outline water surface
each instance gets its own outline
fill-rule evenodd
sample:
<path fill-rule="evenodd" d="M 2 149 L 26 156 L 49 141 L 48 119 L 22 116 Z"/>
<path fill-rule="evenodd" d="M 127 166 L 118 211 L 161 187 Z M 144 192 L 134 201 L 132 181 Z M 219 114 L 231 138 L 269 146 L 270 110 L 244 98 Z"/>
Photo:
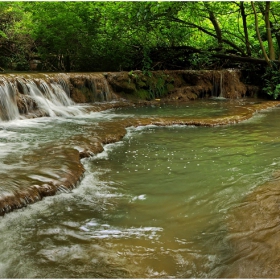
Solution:
<path fill-rule="evenodd" d="M 103 152 L 83 161 L 86 171 L 85 176 L 78 187 L 68 192 L 62 193 L 16 211 L 1 218 L 0 229 L 1 239 L 0 274 L 2 278 L 165 278 L 267 277 L 277 278 L 279 274 L 277 251 L 273 256 L 268 256 L 269 248 L 277 247 L 275 216 L 265 216 L 265 220 L 246 215 L 243 209 L 256 209 L 256 193 L 267 185 L 272 189 L 271 182 L 277 182 L 279 166 L 280 112 L 278 108 L 260 113 L 250 120 L 232 126 L 206 127 L 182 126 L 158 127 L 154 126 L 130 128 L 124 139 L 118 143 L 106 145 Z M 117 110 L 108 112 L 70 118 L 45 118 L 5 124 L 0 134 L 2 149 L 0 153 L 2 170 L 10 170 L 5 182 L 14 188 L 21 184 L 19 175 L 25 173 L 25 181 L 36 179 L 36 161 L 27 167 L 23 163 L 30 154 L 42 154 L 50 147 L 70 147 L 69 137 L 83 135 L 107 122 L 117 122 L 132 115 L 134 111 Z M 204 115 L 208 111 L 198 102 L 196 108 L 194 102 L 187 110 L 189 115 Z M 209 108 L 208 116 L 225 113 L 225 108 L 219 104 Z M 159 114 L 170 115 L 182 114 L 169 106 L 160 110 Z M 55 173 L 46 160 L 43 172 Z M 259 223 L 253 231 L 248 225 L 248 220 Z M 145 109 L 139 114 L 154 114 L 154 108 Z M 252 240 L 258 240 L 259 246 L 253 246 Z"/>

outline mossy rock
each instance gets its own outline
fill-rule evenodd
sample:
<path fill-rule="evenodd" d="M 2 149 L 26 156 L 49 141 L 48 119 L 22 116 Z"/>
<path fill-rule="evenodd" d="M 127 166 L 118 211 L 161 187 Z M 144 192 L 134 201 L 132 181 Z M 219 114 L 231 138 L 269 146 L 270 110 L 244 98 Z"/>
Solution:
<path fill-rule="evenodd" d="M 94 95 L 93 91 L 88 88 L 84 86 L 80 88 L 72 88 L 71 91 L 70 95 L 74 102 L 79 103 L 87 103 L 97 101 L 103 101 L 101 94 L 98 92 L 97 91 Z"/>
<path fill-rule="evenodd" d="M 86 97 L 82 92 L 81 90 L 77 88 L 73 88 L 71 91 L 71 98 L 74 102 L 79 103 L 86 103 L 87 101 Z"/>
<path fill-rule="evenodd" d="M 132 94 L 137 91 L 136 86 L 131 80 L 129 81 L 123 81 L 120 86 L 121 86 L 121 87 L 125 93 Z"/>
<path fill-rule="evenodd" d="M 167 93 L 168 93 L 174 90 L 174 88 L 175 88 L 173 84 L 169 83 L 166 85 Z"/>
<path fill-rule="evenodd" d="M 136 84 L 137 88 L 146 88 L 147 86 L 146 82 L 142 81 L 144 80 L 139 80 Z"/>
<path fill-rule="evenodd" d="M 133 76 L 130 74 L 126 72 L 122 72 L 117 75 L 114 75 L 110 76 L 110 83 L 114 90 L 118 92 L 123 92 L 129 94 L 134 94 L 132 93 L 136 92 L 136 87 Z"/>
<path fill-rule="evenodd" d="M 79 88 L 80 89 L 85 86 L 86 80 L 84 77 L 71 77 L 70 80 L 71 84 L 76 88 Z"/>
<path fill-rule="evenodd" d="M 148 90 L 143 89 L 139 89 L 139 91 L 138 89 L 135 95 L 139 98 L 145 100 L 149 99 L 150 98 L 150 94 Z"/>

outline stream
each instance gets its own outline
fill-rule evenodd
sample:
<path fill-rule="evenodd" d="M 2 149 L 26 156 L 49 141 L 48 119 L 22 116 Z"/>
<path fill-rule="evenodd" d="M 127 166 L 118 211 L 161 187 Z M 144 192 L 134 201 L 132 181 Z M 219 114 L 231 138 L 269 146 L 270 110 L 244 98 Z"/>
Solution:
<path fill-rule="evenodd" d="M 280 108 L 276 107 L 258 113 L 248 120 L 235 124 L 210 127 L 187 125 L 171 125 L 164 127 L 153 125 L 127 127 L 125 136 L 119 141 L 104 145 L 103 151 L 81 160 L 85 173 L 77 185 L 69 189 L 60 188 L 56 195 L 45 197 L 40 201 L 9 213 L 1 218 L 0 227 L 0 278 L 246 278 L 276 278 L 280 276 L 279 238 L 280 222 L 279 213 L 280 144 Z M 31 185 L 58 179 L 61 173 L 77 168 L 73 154 L 73 139 L 82 140 L 107 127 L 117 127 L 123 122 L 133 118 L 164 117 L 214 118 L 224 116 L 241 102 L 221 99 L 208 99 L 177 105 L 163 105 L 146 107 L 113 109 L 100 112 L 83 111 L 75 116 L 58 116 L 29 119 L 18 119 L 0 123 L 1 195 L 27 188 Z"/>

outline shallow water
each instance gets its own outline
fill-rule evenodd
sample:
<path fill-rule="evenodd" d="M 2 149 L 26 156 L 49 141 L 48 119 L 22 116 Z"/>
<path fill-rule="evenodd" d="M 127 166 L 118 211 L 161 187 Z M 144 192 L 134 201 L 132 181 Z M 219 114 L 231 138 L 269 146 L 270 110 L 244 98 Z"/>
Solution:
<path fill-rule="evenodd" d="M 0 230 L 0 277 L 6 278 L 160 278 L 279 277 L 279 270 L 276 264 L 279 259 L 276 251 L 273 257 L 266 255 L 264 261 L 264 246 L 255 246 L 249 251 L 255 236 L 260 244 L 276 245 L 278 228 L 275 224 L 275 216 L 256 220 L 258 227 L 253 230 L 245 226 L 249 219 L 254 224 L 253 215 L 247 216 L 243 210 L 255 209 L 256 201 L 254 194 L 259 189 L 264 189 L 267 183 L 278 181 L 274 174 L 279 168 L 280 109 L 276 108 L 258 114 L 250 120 L 236 125 L 215 127 L 172 126 L 163 128 L 153 126 L 134 128 L 129 128 L 126 136 L 121 142 L 107 145 L 102 153 L 83 161 L 86 172 L 81 184 L 70 192 L 46 198 L 39 202 L 1 217 Z M 30 154 L 43 154 L 46 147 L 52 146 L 56 147 L 69 146 L 69 136 L 84 134 L 101 126 L 104 121 L 117 122 L 135 111 L 113 110 L 75 118 L 45 118 L 5 124 L 0 132 L 1 144 L 5 149 L 0 150 L 1 164 L 1 176 L 9 170 L 9 176 L 5 177 L 10 186 L 14 188 L 21 184 L 20 175 L 28 170 L 32 173 L 23 178 L 27 181 L 36 178 L 36 161 L 27 167 L 23 163 Z M 197 108 L 194 102 L 188 114 L 200 114 L 201 103 L 197 102 Z M 55 173 L 46 160 L 43 172 Z M 182 114 L 169 106 L 164 114 Z M 219 109 L 209 106 L 209 114 L 220 114 Z M 154 108 L 139 110 L 149 110 L 153 113 Z M 222 106 L 221 111 L 227 110 Z"/>
<path fill-rule="evenodd" d="M 129 114 L 133 115 L 147 117 L 156 116 L 163 117 L 161 116 L 182 117 L 204 118 L 207 117 L 215 117 L 222 116 L 228 113 L 232 107 L 235 107 L 239 105 L 238 100 L 214 99 L 203 100 L 203 99 L 194 102 L 179 102 L 176 104 L 163 104 L 159 102 L 150 106 L 137 107 L 131 108 L 133 107 L 121 108 L 113 111 L 117 114 Z M 240 105 L 244 103 L 244 101 L 240 101 Z"/>

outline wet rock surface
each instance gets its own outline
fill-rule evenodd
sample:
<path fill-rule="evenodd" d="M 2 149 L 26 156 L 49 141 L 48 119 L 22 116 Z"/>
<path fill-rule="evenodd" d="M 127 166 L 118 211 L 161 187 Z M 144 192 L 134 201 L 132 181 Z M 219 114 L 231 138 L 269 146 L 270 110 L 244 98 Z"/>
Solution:
<path fill-rule="evenodd" d="M 115 101 L 119 101 L 123 98 L 135 103 L 143 103 L 155 100 L 172 101 L 188 101 L 203 98 L 215 97 L 235 99 L 246 97 L 256 97 L 259 91 L 259 87 L 252 85 L 247 85 L 242 82 L 242 75 L 240 71 L 236 70 L 209 70 L 197 71 L 193 70 L 163 71 L 155 71 L 147 73 L 137 70 L 138 71 L 103 73 L 34 73 L 2 74 L 0 77 L 0 101 L 0 116 L 2 120 L 9 120 L 17 118 L 20 115 L 29 115 L 29 117 L 39 117 L 43 116 L 60 115 L 59 110 L 53 112 L 49 110 L 42 100 L 45 98 L 53 102 L 56 95 L 55 105 L 66 105 L 66 98 L 69 98 L 76 103 L 87 103 Z M 60 96 L 62 90 L 65 95 L 62 99 Z"/>
<path fill-rule="evenodd" d="M 154 71 L 147 75 L 140 71 L 109 73 L 107 77 L 108 82 L 114 92 L 120 95 L 133 100 L 136 97 L 149 100 L 157 98 L 165 98 L 169 100 L 184 100 L 182 101 L 194 100 L 198 98 L 216 96 L 214 97 L 236 98 L 240 98 L 253 95 L 252 91 L 256 89 L 241 82 L 241 72 L 234 70 L 222 70 L 212 71 L 202 70 L 204 71 L 187 70 L 167 71 Z"/>

